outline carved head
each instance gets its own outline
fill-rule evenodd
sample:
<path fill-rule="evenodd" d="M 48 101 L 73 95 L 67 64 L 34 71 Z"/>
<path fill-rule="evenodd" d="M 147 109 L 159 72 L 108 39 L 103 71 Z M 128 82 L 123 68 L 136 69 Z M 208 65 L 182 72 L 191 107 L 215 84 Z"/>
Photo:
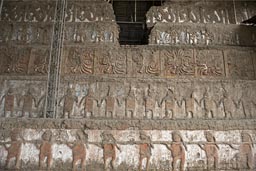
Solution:
<path fill-rule="evenodd" d="M 66 94 L 68 95 L 72 95 L 72 89 L 70 88 L 68 88 Z"/>
<path fill-rule="evenodd" d="M 172 132 L 172 140 L 175 142 L 182 142 L 182 138 L 180 132 L 179 131 L 176 131 Z"/>
<path fill-rule="evenodd" d="M 83 141 L 87 142 L 88 140 L 88 134 L 87 134 L 83 131 L 77 131 L 76 135 L 76 139 L 79 141 Z"/>
<path fill-rule="evenodd" d="M 7 94 L 13 94 L 14 91 L 13 88 L 9 88 L 7 92 Z"/>
<path fill-rule="evenodd" d="M 141 131 L 140 134 L 140 139 L 143 141 L 150 141 L 150 136 L 146 135 L 147 134 L 143 131 Z"/>
<path fill-rule="evenodd" d="M 11 131 L 10 136 L 11 140 L 13 141 L 17 141 L 20 133 L 20 130 L 16 129 L 15 129 Z"/>
<path fill-rule="evenodd" d="M 42 140 L 47 141 L 51 141 L 52 136 L 52 132 L 48 130 L 44 132 L 42 136 Z"/>
<path fill-rule="evenodd" d="M 242 142 L 247 142 L 252 143 L 252 139 L 249 133 L 243 132 L 242 131 L 241 136 Z"/>
<path fill-rule="evenodd" d="M 205 136 L 207 141 L 210 142 L 215 142 L 215 138 L 210 131 L 205 131 Z"/>

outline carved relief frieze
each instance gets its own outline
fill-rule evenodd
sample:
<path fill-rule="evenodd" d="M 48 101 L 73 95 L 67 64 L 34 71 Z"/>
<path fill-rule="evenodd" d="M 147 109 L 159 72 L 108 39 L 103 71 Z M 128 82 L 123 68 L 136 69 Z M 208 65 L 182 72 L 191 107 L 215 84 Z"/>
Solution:
<path fill-rule="evenodd" d="M 44 117 L 44 105 L 45 97 L 44 99 L 45 89 L 45 84 L 44 82 L 36 81 L 30 82 L 32 81 L 18 81 L 10 80 L 8 81 L 4 81 L 3 87 L 1 90 L 1 94 L 0 105 L 1 111 L 0 113 L 1 117 L 6 117 L 4 118 L 13 117 L 20 117 L 25 118 L 23 117 L 35 118 Z"/>
<path fill-rule="evenodd" d="M 154 24 L 158 22 L 165 23 L 223 23 L 221 24 L 235 23 L 234 15 L 234 11 L 229 4 L 230 3 L 220 2 L 212 2 L 208 1 L 206 2 L 182 2 L 184 3 L 176 2 L 168 2 L 164 5 L 157 7 L 153 7 L 148 11 L 147 16 L 147 25 L 150 27 L 154 25 Z"/>
<path fill-rule="evenodd" d="M 255 145 L 255 132 L 248 130 L 215 131 L 207 130 L 177 130 L 173 131 L 169 130 L 111 130 L 113 131 L 103 130 L 63 129 L 57 129 L 53 130 L 47 129 L 40 130 L 36 129 L 14 129 L 1 131 L 0 150 L 1 154 L 5 154 L 0 160 L 1 162 L 0 169 L 26 169 L 30 167 L 41 169 L 55 169 L 64 164 L 66 169 L 77 170 L 81 167 L 85 170 L 93 167 L 100 171 L 104 170 L 115 169 L 152 170 L 178 170 L 183 171 L 188 169 L 193 170 L 197 169 L 230 170 L 251 170 L 255 169 L 254 161 Z M 21 164 L 26 161 L 26 165 Z M 26 155 L 28 151 L 30 155 Z"/>
<path fill-rule="evenodd" d="M 1 47 L 1 65 L 0 70 L 1 74 L 19 74 L 26 75 L 28 71 L 28 67 L 31 50 L 31 48 L 17 48 L 6 46 L 8 47 Z"/>
<path fill-rule="evenodd" d="M 90 44 L 101 43 L 99 44 L 105 43 L 109 43 L 118 44 L 119 31 L 117 24 L 109 22 L 97 22 L 95 23 L 67 23 L 65 29 L 65 42 L 63 43 L 70 44 L 86 44 L 84 43 Z"/>
<path fill-rule="evenodd" d="M 16 22 L 51 22 L 54 20 L 55 2 L 51 1 L 45 2 L 36 2 L 32 3 L 28 1 L 23 2 L 19 1 L 5 1 L 3 4 L 1 19 L 1 21 Z"/>
<path fill-rule="evenodd" d="M 256 32 L 252 28 L 245 26 L 230 25 L 212 24 L 208 24 L 206 25 L 202 24 L 198 24 L 195 26 L 188 23 L 181 24 L 165 23 L 156 23 L 151 31 L 149 38 L 149 44 L 156 45 L 208 45 L 206 46 L 213 45 L 233 45 L 238 46 L 240 45 L 255 46 L 255 36 Z"/>

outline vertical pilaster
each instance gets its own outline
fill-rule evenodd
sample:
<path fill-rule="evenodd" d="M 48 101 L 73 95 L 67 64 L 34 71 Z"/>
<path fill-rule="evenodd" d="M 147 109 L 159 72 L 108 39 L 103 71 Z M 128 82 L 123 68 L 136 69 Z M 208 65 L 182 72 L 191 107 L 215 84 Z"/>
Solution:
<path fill-rule="evenodd" d="M 65 0 L 56 0 L 56 6 L 55 13 L 53 30 L 51 46 L 50 57 L 49 67 L 48 80 L 47 90 L 46 107 L 46 117 L 49 118 L 55 118 L 56 116 L 58 100 L 58 92 L 60 76 L 60 68 L 62 52 L 63 38 L 64 34 L 62 33 L 64 32 L 65 18 L 66 5 L 67 1 Z"/>
<path fill-rule="evenodd" d="M 5 0 L 0 0 L 0 19 L 1 21 L 1 16 L 2 12 L 3 2 Z"/>

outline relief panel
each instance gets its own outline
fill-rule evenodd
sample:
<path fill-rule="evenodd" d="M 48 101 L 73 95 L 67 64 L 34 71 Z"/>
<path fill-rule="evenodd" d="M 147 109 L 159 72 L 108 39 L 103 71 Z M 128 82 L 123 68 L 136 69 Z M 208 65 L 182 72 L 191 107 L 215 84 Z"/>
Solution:
<path fill-rule="evenodd" d="M 0 161 L 1 165 L 0 167 L 4 169 L 26 169 L 32 166 L 39 169 L 55 169 L 60 167 L 60 163 L 65 164 L 65 168 L 75 170 L 80 167 L 87 170 L 92 167 L 100 171 L 112 169 L 125 170 L 123 169 L 138 170 L 178 170 L 182 171 L 187 170 L 205 169 L 222 170 L 251 170 L 255 169 L 255 159 L 254 155 L 255 151 L 255 133 L 250 130 L 215 131 L 205 130 L 190 131 L 184 130 L 169 131 L 149 130 L 115 130 L 111 131 L 105 130 L 101 130 L 57 129 L 53 130 L 45 129 L 41 130 L 31 129 L 14 129 L 1 132 L 2 137 L 1 142 L 0 151 L 3 156 Z M 78 149 L 81 153 L 76 153 Z"/>
<path fill-rule="evenodd" d="M 196 60 L 195 64 L 196 70 L 196 75 L 199 76 L 206 76 L 221 77 L 225 76 L 224 64 L 223 57 L 223 52 L 220 50 L 197 50 L 199 51 L 195 51 Z"/>
<path fill-rule="evenodd" d="M 255 79 L 255 75 L 254 71 L 253 60 L 254 52 L 252 51 L 233 50 L 232 50 L 228 51 L 225 51 L 226 57 L 226 68 L 228 73 L 228 77 L 237 78 L 251 79 Z"/>
<path fill-rule="evenodd" d="M 165 77 L 184 76 L 194 76 L 195 74 L 195 69 L 194 64 L 195 66 L 195 61 L 192 49 L 185 49 L 187 50 L 181 49 L 176 49 L 174 50 L 162 50 L 160 53 L 162 60 L 163 73 Z"/>

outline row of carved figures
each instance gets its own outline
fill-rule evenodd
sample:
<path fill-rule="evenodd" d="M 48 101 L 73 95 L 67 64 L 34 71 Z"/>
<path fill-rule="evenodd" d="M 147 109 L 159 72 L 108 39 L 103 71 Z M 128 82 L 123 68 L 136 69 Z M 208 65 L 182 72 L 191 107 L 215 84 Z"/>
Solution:
<path fill-rule="evenodd" d="M 140 132 L 140 141 L 131 140 L 127 142 L 118 142 L 111 133 L 106 131 L 101 134 L 101 143 L 88 142 L 88 134 L 81 130 L 76 131 L 76 140 L 73 142 L 64 142 L 72 151 L 73 158 L 72 165 L 73 170 L 77 169 L 79 161 L 83 171 L 86 171 L 86 151 L 88 147 L 88 144 L 93 144 L 103 149 L 104 170 L 108 170 L 110 168 L 114 169 L 117 155 L 116 150 L 122 151 L 119 145 L 137 145 L 139 149 L 139 166 L 138 170 L 141 171 L 143 161 L 146 160 L 146 170 L 149 171 L 150 167 L 149 163 L 152 155 L 151 151 L 155 144 L 160 144 L 165 145 L 168 150 L 170 150 L 172 159 L 171 163 L 173 171 L 178 167 L 181 171 L 185 170 L 186 155 L 187 147 L 179 131 L 172 131 L 172 142 L 153 142 L 150 137 L 143 131 Z M 254 144 L 251 135 L 246 132 L 242 132 L 241 137 L 242 141 L 238 148 L 231 144 L 227 143 L 231 148 L 239 151 L 235 157 L 237 160 L 238 168 L 249 169 L 253 169 L 253 164 L 254 156 L 253 152 Z M 52 152 L 53 138 L 53 134 L 49 129 L 43 133 L 40 141 L 37 140 L 34 144 L 39 150 L 39 167 L 41 168 L 45 167 L 49 168 L 52 166 L 53 156 Z M 19 130 L 12 130 L 10 137 L 12 142 L 4 142 L 2 144 L 8 153 L 7 158 L 5 163 L 5 167 L 8 168 L 12 159 L 15 159 L 15 167 L 20 169 L 21 152 L 22 144 L 27 142 L 21 137 L 22 141 L 18 138 L 20 133 Z M 198 146 L 205 151 L 207 160 L 207 169 L 211 168 L 218 169 L 219 159 L 218 151 L 220 148 L 218 144 L 223 144 L 217 142 L 214 135 L 209 131 L 205 131 L 205 137 L 207 141 L 202 143 L 198 143 Z M 10 144 L 9 148 L 6 144 Z"/>
<path fill-rule="evenodd" d="M 159 108 L 164 104 L 165 114 L 165 119 L 176 119 L 176 106 L 181 108 L 184 103 L 187 117 L 192 118 L 194 117 L 195 103 L 199 106 L 204 110 L 205 114 L 205 118 L 215 118 L 214 108 L 217 108 L 223 105 L 224 115 L 225 118 L 232 118 L 233 116 L 234 107 L 238 109 L 242 107 L 243 113 L 245 118 L 252 118 L 252 113 L 247 112 L 245 111 L 246 103 L 243 99 L 234 100 L 228 93 L 224 88 L 223 97 L 218 101 L 214 100 L 210 95 L 209 89 L 206 89 L 202 97 L 199 101 L 195 96 L 193 90 L 190 95 L 179 100 L 176 96 L 173 89 L 169 88 L 166 91 L 166 95 L 159 101 L 154 98 L 153 95 L 150 85 L 149 85 L 146 92 L 143 97 L 143 103 L 145 110 L 145 118 L 150 119 L 154 118 L 154 111 L 157 103 Z M 63 111 L 62 115 L 65 119 L 66 117 L 71 118 L 74 112 L 74 105 L 83 106 L 83 114 L 85 118 L 92 117 L 96 118 L 97 117 L 94 112 L 94 104 L 97 104 L 97 107 L 101 107 L 105 101 L 105 117 L 110 118 L 115 118 L 115 104 L 121 106 L 124 102 L 125 106 L 125 118 L 135 118 L 135 108 L 137 101 L 136 93 L 131 86 L 126 96 L 121 98 L 122 99 L 115 97 L 110 93 L 111 89 L 108 85 L 108 90 L 105 97 L 100 100 L 98 100 L 95 94 L 92 90 L 88 90 L 86 95 L 79 101 L 77 96 L 73 95 L 71 87 L 67 89 L 65 94 L 60 98 L 59 102 L 59 106 L 63 105 Z M 29 88 L 25 95 L 21 95 L 18 99 L 18 107 L 23 103 L 22 110 L 22 116 L 23 118 L 27 112 L 31 118 L 32 116 L 32 108 L 42 106 L 40 113 L 42 115 L 45 103 L 46 97 L 44 94 L 38 101 Z M 14 111 L 15 101 L 16 95 L 11 87 L 7 92 L 0 100 L 0 104 L 4 103 L 4 118 L 9 112 L 12 117 Z M 250 101 L 251 104 L 256 107 L 255 101 Z"/>

